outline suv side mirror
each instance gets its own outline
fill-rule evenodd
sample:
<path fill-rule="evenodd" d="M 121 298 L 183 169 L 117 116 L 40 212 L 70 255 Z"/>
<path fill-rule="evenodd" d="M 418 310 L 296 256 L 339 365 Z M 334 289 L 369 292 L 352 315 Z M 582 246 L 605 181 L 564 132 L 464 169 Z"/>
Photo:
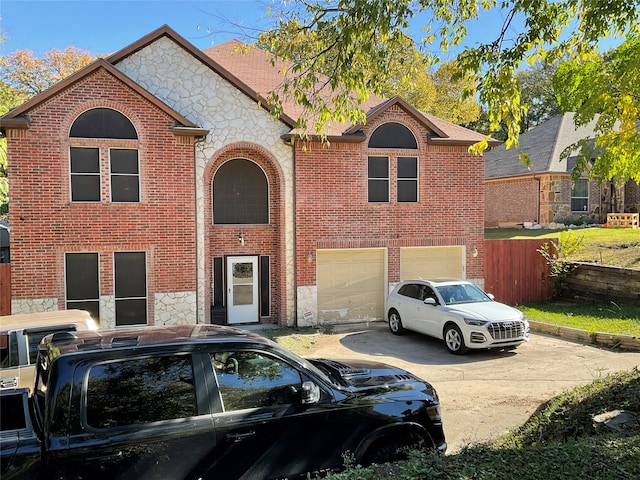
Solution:
<path fill-rule="evenodd" d="M 318 385 L 313 382 L 309 381 L 302 382 L 302 404 L 314 404 L 319 402 L 320 398 L 320 389 Z"/>
<path fill-rule="evenodd" d="M 428 297 L 424 299 L 424 304 L 434 306 L 438 305 L 435 299 L 431 297 Z"/>

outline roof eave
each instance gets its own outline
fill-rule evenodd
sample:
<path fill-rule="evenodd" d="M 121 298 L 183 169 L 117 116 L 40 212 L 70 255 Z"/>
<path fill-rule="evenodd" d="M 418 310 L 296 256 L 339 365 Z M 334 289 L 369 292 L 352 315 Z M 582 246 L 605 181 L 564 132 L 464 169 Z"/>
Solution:
<path fill-rule="evenodd" d="M 324 136 L 316 134 L 309 135 L 302 133 L 288 133 L 281 135 L 281 139 L 290 144 L 292 140 L 297 141 L 297 140 L 306 141 L 324 141 L 340 143 L 360 143 L 367 139 L 362 132 L 357 132 L 353 134 L 343 135 L 330 135 Z"/>

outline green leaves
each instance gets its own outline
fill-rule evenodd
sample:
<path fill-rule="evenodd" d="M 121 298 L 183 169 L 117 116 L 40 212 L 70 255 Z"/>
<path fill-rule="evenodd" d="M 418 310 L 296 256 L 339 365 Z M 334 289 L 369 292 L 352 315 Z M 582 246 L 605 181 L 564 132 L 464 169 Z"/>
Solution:
<path fill-rule="evenodd" d="M 574 172 L 574 177 L 585 171 L 589 171 L 592 178 L 596 176 L 602 180 L 612 180 L 619 184 L 624 183 L 630 179 L 640 182 L 640 134 L 637 129 L 640 118 L 640 36 L 632 35 L 615 50 L 604 56 L 591 54 L 560 65 L 554 78 L 554 87 L 558 93 L 558 101 L 563 110 L 576 112 L 575 125 L 584 126 L 595 120 L 595 137 L 593 141 L 582 140 L 568 147 L 562 154 L 562 158 L 567 159 L 573 152 L 577 152 L 578 167 Z"/>

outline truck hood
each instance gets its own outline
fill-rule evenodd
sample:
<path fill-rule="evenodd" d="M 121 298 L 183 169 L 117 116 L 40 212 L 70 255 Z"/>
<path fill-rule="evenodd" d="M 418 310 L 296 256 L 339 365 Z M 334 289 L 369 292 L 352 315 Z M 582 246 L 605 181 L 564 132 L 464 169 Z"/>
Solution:
<path fill-rule="evenodd" d="M 329 376 L 338 384 L 355 394 L 380 395 L 388 396 L 392 394 L 398 400 L 404 400 L 406 396 L 416 400 L 416 392 L 421 392 L 432 399 L 437 401 L 437 394 L 430 384 L 407 371 L 384 363 L 365 360 L 316 358 L 308 360 Z"/>

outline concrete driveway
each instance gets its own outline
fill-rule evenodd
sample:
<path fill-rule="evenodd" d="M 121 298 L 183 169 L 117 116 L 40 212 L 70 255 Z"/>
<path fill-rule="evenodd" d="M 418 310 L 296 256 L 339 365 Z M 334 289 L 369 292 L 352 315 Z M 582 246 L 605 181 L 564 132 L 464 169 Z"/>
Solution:
<path fill-rule="evenodd" d="M 437 390 L 441 401 L 444 427 L 450 453 L 454 453 L 467 444 L 493 438 L 523 423 L 541 403 L 567 389 L 587 383 L 598 377 L 621 370 L 627 370 L 640 365 L 640 352 L 616 352 L 540 334 L 532 334 L 530 341 L 514 351 L 473 351 L 463 357 L 449 354 L 441 342 L 422 335 L 411 333 L 401 337 L 392 335 L 381 321 L 359 331 L 337 333 L 306 356 L 344 358 L 361 358 L 374 357 L 381 361 L 404 368 L 431 383 Z"/>

